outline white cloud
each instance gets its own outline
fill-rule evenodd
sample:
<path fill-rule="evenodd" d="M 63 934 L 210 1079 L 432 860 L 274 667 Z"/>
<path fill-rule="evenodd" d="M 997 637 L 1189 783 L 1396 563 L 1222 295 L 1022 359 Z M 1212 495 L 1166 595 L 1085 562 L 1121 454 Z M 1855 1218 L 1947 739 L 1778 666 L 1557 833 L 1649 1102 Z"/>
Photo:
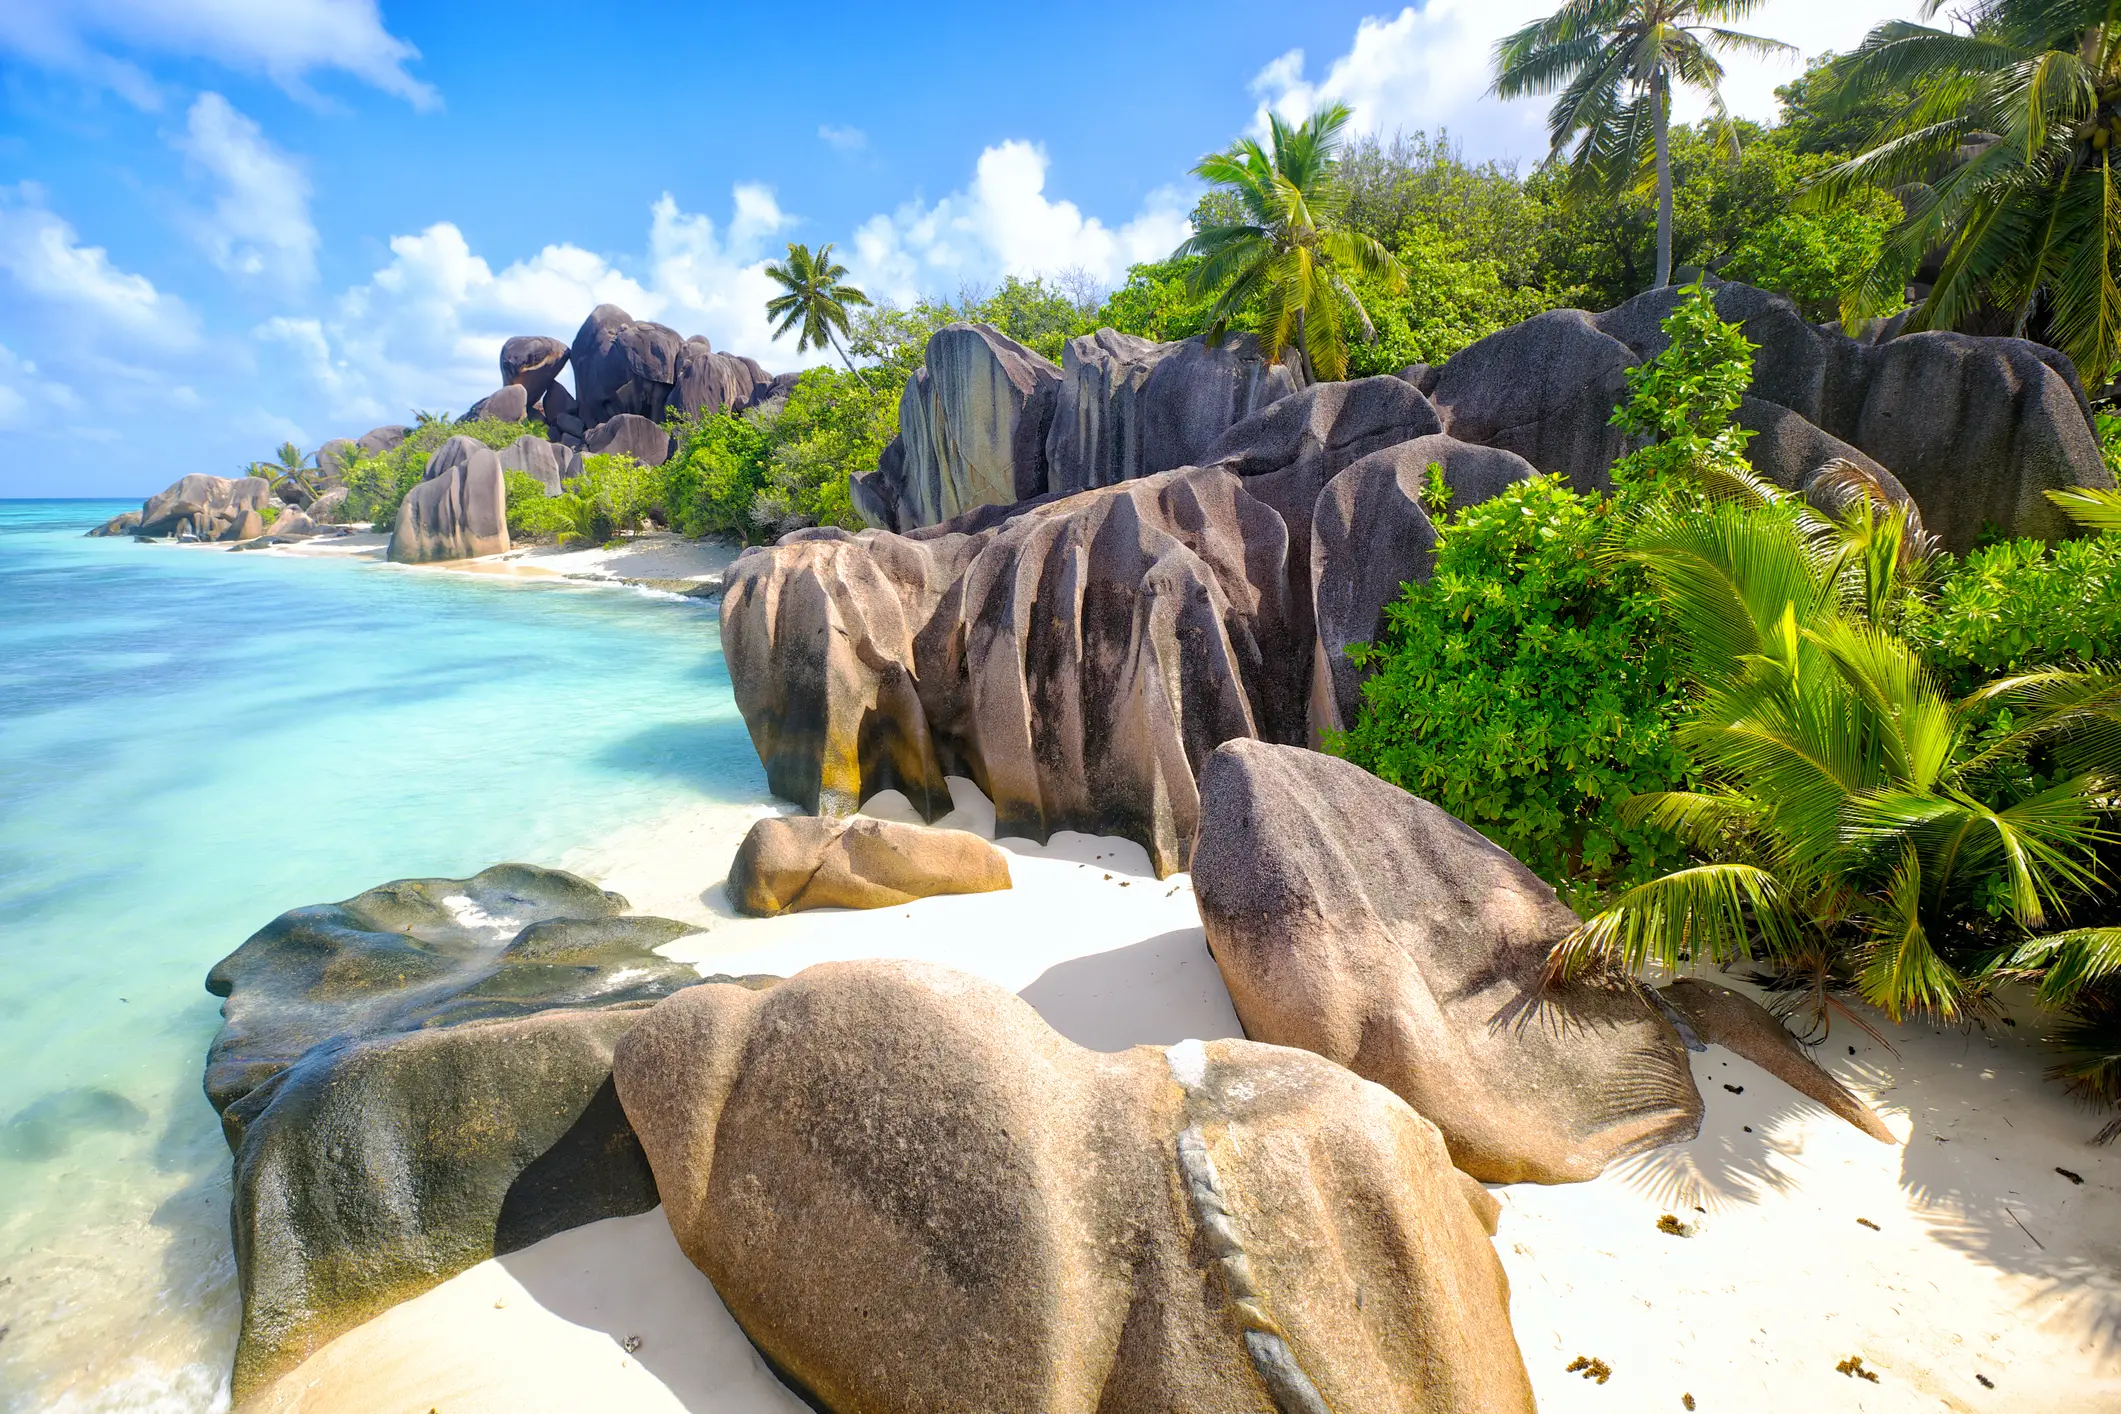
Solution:
<path fill-rule="evenodd" d="M 197 238 L 219 269 L 286 288 L 304 286 L 315 277 L 318 234 L 309 215 L 310 184 L 300 165 L 266 140 L 257 123 L 233 108 L 220 94 L 206 91 L 190 107 L 186 134 L 171 140 L 173 146 L 207 171 L 222 187 L 210 215 L 189 222 Z"/>
<path fill-rule="evenodd" d="M 146 277 L 116 268 L 103 247 L 82 245 L 72 225 L 43 206 L 41 190 L 26 182 L 14 188 L 0 186 L 0 266 L 21 292 L 63 318 L 52 321 L 51 337 L 63 342 L 78 342 L 78 336 L 107 330 L 125 335 L 137 342 L 163 348 L 187 348 L 196 338 L 195 318 L 182 301 L 157 289 Z M 69 331 L 66 324 L 86 325 Z"/>
<path fill-rule="evenodd" d="M 1552 9 L 1556 0 L 1431 0 L 1424 8 L 1405 7 L 1396 17 L 1361 20 L 1349 50 L 1332 61 L 1320 78 L 1307 78 L 1304 51 L 1291 50 L 1266 65 L 1252 81 L 1261 102 L 1254 130 L 1264 130 L 1267 109 L 1298 120 L 1326 102 L 1347 103 L 1359 132 L 1388 134 L 1397 129 L 1450 130 L 1472 157 L 1539 160 L 1547 150 L 1545 118 L 1550 96 L 1504 102 L 1491 96 L 1494 46 L 1502 37 Z M 1785 40 L 1807 55 L 1853 48 L 1870 28 L 1889 19 L 1914 15 L 1911 0 L 1781 0 L 1734 28 Z M 1767 122 L 1778 115 L 1773 89 L 1801 71 L 1796 58 L 1726 57 L 1725 99 L 1737 115 Z M 1682 120 L 1700 116 L 1701 105 L 1682 91 L 1674 110 Z"/>
<path fill-rule="evenodd" d="M 982 151 L 971 186 L 929 205 L 910 200 L 892 214 L 874 216 L 857 228 L 848 260 L 857 283 L 870 293 L 905 302 L 924 294 L 952 294 L 961 286 L 989 283 L 1011 274 L 1023 277 L 1081 269 L 1106 286 L 1120 282 L 1130 264 L 1163 258 L 1190 234 L 1187 198 L 1170 186 L 1153 191 L 1135 217 L 1116 229 L 1083 214 L 1073 202 L 1052 200 L 1044 193 L 1049 159 L 1042 148 L 1025 141 L 1007 141 Z"/>
<path fill-rule="evenodd" d="M 69 385 L 43 377 L 34 362 L 20 357 L 0 344 L 0 430 L 31 426 L 45 421 L 49 410 L 74 411 L 81 407 L 81 399 Z"/>
<path fill-rule="evenodd" d="M 110 52 L 111 48 L 210 60 L 240 72 L 263 74 L 292 95 L 315 100 L 307 80 L 313 72 L 338 70 L 425 109 L 439 104 L 435 89 L 406 71 L 420 51 L 385 29 L 375 0 L 8 0 L 0 6 L 0 48 L 43 66 L 69 72 L 114 90 L 143 108 L 159 106 L 157 87 L 137 65 Z"/>
<path fill-rule="evenodd" d="M 818 128 L 818 137 L 837 151 L 850 154 L 865 149 L 868 141 L 866 132 L 859 127 L 826 123 Z"/>

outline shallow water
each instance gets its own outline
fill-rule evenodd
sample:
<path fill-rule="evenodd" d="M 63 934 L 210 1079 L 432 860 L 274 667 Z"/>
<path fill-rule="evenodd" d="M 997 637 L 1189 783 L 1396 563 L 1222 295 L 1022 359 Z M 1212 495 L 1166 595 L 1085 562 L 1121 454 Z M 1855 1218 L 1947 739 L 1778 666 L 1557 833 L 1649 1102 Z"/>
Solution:
<path fill-rule="evenodd" d="M 84 540 L 80 532 L 130 503 L 0 501 L 0 1410 L 195 1410 L 223 1407 L 237 1310 L 227 1236 L 228 1156 L 198 1080 L 219 1004 L 202 990 L 206 969 L 280 911 L 412 875 L 461 875 L 506 858 L 548 864 L 603 835 L 710 801 L 757 801 L 765 783 L 731 699 L 711 605 L 665 597 L 406 570 L 369 563 Z"/>

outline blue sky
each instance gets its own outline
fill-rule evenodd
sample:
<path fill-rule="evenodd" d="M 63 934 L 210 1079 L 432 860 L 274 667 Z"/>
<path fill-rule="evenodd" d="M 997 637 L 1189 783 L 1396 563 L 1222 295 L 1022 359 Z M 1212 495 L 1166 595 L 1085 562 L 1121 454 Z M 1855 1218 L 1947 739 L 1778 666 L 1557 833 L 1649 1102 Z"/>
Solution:
<path fill-rule="evenodd" d="M 1324 98 L 1347 100 L 1366 130 L 1450 126 L 1473 155 L 1537 159 L 1544 103 L 1501 104 L 1482 96 L 1492 42 L 1545 7 L 1540 0 L 1434 0 L 1420 8 L 1338 3 L 747 5 L 372 4 L 372 0 L 0 0 L 0 437 L 0 496 L 144 494 L 191 470 L 226 474 L 288 437 L 308 447 L 428 408 L 459 410 L 495 385 L 498 343 L 512 333 L 571 334 L 592 305 L 605 299 L 781 369 L 808 362 L 766 337 L 762 265 L 792 240 L 834 241 L 864 288 L 902 301 L 1027 274 L 1083 270 L 1107 285 L 1183 237 L 1194 160 L 1255 124 L 1268 103 L 1298 113 Z M 1813 51 L 1852 44 L 1870 24 L 1912 7 L 1883 0 L 1768 0 L 1748 25 Z M 1728 91 L 1740 111 L 1767 118 L 1791 65 L 1735 65 Z"/>

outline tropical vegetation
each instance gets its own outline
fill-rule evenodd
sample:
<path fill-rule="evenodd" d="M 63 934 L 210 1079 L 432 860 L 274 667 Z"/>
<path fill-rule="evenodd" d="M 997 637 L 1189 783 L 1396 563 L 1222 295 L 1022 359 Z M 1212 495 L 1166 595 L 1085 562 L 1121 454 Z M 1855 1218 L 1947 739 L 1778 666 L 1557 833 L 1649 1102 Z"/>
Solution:
<path fill-rule="evenodd" d="M 797 332 L 796 353 L 812 348 L 832 347 L 859 381 L 861 376 L 839 341 L 848 331 L 848 310 L 869 304 L 866 294 L 845 282 L 846 268 L 832 260 L 832 243 L 827 243 L 815 251 L 801 244 L 790 242 L 785 262 L 766 265 L 764 275 L 782 287 L 783 293 L 770 299 L 765 307 L 769 320 L 777 321 L 772 334 L 777 340 L 792 329 Z"/>

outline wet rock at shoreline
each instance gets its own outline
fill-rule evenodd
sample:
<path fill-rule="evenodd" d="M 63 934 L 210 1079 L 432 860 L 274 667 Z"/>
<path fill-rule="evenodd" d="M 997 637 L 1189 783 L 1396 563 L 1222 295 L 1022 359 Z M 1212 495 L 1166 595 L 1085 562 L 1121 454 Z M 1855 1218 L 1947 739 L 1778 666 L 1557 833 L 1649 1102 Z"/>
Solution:
<path fill-rule="evenodd" d="M 262 532 L 262 511 L 271 501 L 270 484 L 260 477 L 225 478 L 192 473 L 144 502 L 134 534 L 143 537 L 194 537 L 202 541 L 231 542 L 250 538 Z"/>
<path fill-rule="evenodd" d="M 209 1053 L 203 1082 L 235 1157 L 232 1222 L 244 1312 L 233 1381 L 237 1399 L 297 1363 L 336 1334 L 478 1262 L 574 1226 L 655 1206 L 655 1185 L 608 1079 L 613 1044 L 651 1003 L 699 979 L 651 950 L 691 930 L 671 920 L 624 916 L 625 901 L 565 872 L 501 864 L 468 879 L 398 880 L 343 902 L 286 912 L 210 971 L 207 990 L 223 998 L 223 1026 Z"/>
<path fill-rule="evenodd" d="M 817 908 L 878 908 L 938 895 L 997 891 L 1012 887 L 1006 856 L 985 839 L 966 831 L 929 828 L 879 819 L 775 816 L 758 820 L 748 831 L 731 864 L 726 890 L 733 904 L 744 913 L 762 917 Z"/>
<path fill-rule="evenodd" d="M 425 563 L 465 559 L 504 552 L 510 548 L 503 471 L 496 453 L 472 437 L 451 436 L 431 455 L 422 480 L 401 502 L 386 556 L 395 563 Z"/>
<path fill-rule="evenodd" d="M 1394 1096 L 1311 1054 L 1235 1040 L 1098 1054 L 1061 1038 L 1020 998 L 977 978 L 920 963 L 872 961 L 818 965 L 763 991 L 714 985 L 691 988 L 650 1011 L 616 1047 L 617 1093 L 648 1154 L 672 1231 L 755 1345 L 820 1408 L 888 1413 L 971 1408 L 1002 1414 L 1100 1410 L 1393 1411 L 1405 1414 L 1529 1414 L 1534 1402 L 1509 1322 L 1507 1281 L 1485 1231 L 1494 1201 L 1452 1168 L 1436 1129 Z"/>
<path fill-rule="evenodd" d="M 1316 1052 L 1397 1093 L 1441 1130 L 1455 1165 L 1484 1182 L 1568 1182 L 1592 1179 L 1614 1159 L 1696 1134 L 1703 1111 L 1680 1038 L 1656 1008 L 1630 987 L 1542 986 L 1548 951 L 1578 920 L 1546 884 L 1467 824 L 1345 761 L 1311 752 L 1240 739 L 1218 748 L 1201 775 L 1202 825 L 1191 868 L 1209 945 L 1249 1038 Z"/>
<path fill-rule="evenodd" d="M 137 511 L 123 512 L 85 533 L 90 537 L 102 537 L 129 536 L 135 534 L 141 522 L 141 512 Z"/>

